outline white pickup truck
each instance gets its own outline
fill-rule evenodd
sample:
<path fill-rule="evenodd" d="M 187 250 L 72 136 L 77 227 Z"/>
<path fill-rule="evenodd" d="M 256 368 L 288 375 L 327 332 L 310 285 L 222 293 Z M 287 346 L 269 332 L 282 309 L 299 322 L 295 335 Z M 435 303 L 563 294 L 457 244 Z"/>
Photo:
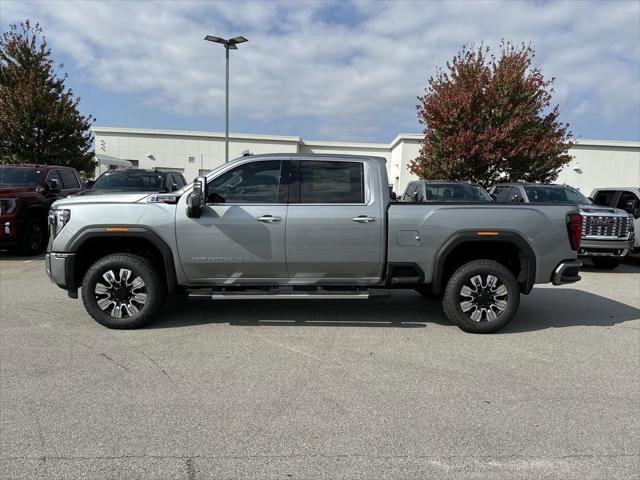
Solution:
<path fill-rule="evenodd" d="M 537 205 L 481 203 L 397 203 L 390 200 L 385 159 L 375 157 L 274 154 L 244 157 L 228 163 L 179 190 L 168 194 L 128 193 L 68 197 L 55 203 L 49 214 L 50 236 L 45 266 L 52 281 L 77 299 L 79 287 L 86 310 L 98 322 L 110 328 L 133 328 L 143 326 L 159 313 L 168 293 L 180 292 L 217 301 L 251 299 L 366 298 L 375 292 L 405 287 L 442 298 L 445 315 L 465 331 L 486 333 L 500 329 L 516 315 L 521 293 L 528 294 L 535 283 L 571 283 L 579 280 L 581 218 L 574 204 Z"/>

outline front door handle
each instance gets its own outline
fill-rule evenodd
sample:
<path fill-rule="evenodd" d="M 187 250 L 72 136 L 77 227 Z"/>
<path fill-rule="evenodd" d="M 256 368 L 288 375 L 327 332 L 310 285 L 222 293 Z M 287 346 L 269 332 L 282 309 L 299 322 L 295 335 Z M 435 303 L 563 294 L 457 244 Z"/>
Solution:
<path fill-rule="evenodd" d="M 269 215 L 262 215 L 264 216 L 257 217 L 257 221 L 265 223 L 272 223 L 281 221 L 281 217 Z"/>
<path fill-rule="evenodd" d="M 377 219 L 375 217 L 371 217 L 364 215 L 360 215 L 362 216 L 354 217 L 353 216 L 353 221 L 359 223 L 368 223 L 373 222 Z"/>

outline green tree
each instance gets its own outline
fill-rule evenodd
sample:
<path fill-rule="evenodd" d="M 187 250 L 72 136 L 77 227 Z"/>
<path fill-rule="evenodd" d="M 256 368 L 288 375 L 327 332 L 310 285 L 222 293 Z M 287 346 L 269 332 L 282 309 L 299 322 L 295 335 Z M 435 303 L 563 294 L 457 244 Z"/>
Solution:
<path fill-rule="evenodd" d="M 66 74 L 59 76 L 56 72 L 51 54 L 39 24 L 33 25 L 27 20 L 18 26 L 13 24 L 0 38 L 0 163 L 28 162 L 70 166 L 89 175 L 93 173 L 95 165 L 90 127 L 94 119 L 91 115 L 85 116 L 80 114 L 78 108 L 79 98 L 75 98 L 72 90 L 65 87 Z"/>
<path fill-rule="evenodd" d="M 518 46 L 502 41 L 499 59 L 489 53 L 489 47 L 465 48 L 434 77 L 429 78 L 424 97 L 419 97 L 418 112 L 419 122 L 425 126 L 423 140 L 419 155 L 410 165 L 410 170 L 421 178 L 432 179 L 470 180 L 488 186 L 499 181 L 526 181 L 549 182 L 554 180 L 563 166 L 571 160 L 568 150 L 573 145 L 567 124 L 559 123 L 559 107 L 550 108 L 553 79 L 546 81 L 540 70 L 532 65 L 535 54 L 532 48 L 523 44 Z"/>

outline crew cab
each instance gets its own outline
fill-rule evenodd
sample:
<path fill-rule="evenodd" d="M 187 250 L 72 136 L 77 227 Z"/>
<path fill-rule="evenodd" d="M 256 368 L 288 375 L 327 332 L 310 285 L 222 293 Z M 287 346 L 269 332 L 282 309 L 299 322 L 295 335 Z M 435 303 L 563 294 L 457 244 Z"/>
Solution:
<path fill-rule="evenodd" d="M 191 297 L 210 299 L 214 301 L 252 299 L 359 299 L 384 295 L 391 289 L 406 288 L 441 297 L 446 316 L 465 331 L 487 333 L 503 328 L 516 314 L 521 293 L 528 294 L 536 283 L 567 284 L 580 280 L 578 254 L 582 218 L 573 204 L 533 205 L 482 203 L 393 203 L 390 199 L 385 158 L 341 155 L 271 154 L 244 157 L 225 164 L 179 191 L 168 194 L 127 194 L 73 197 L 56 202 L 50 212 L 50 238 L 45 266 L 52 281 L 77 299 L 79 287 L 86 310 L 98 323 L 111 328 L 134 328 L 144 325 L 159 313 L 167 293 L 185 292 Z"/>
<path fill-rule="evenodd" d="M 633 217 L 624 210 L 596 205 L 592 200 L 586 197 L 579 191 L 567 185 L 530 183 L 501 183 L 492 187 L 491 192 L 497 202 L 530 203 L 549 204 L 571 202 L 579 206 L 583 218 L 581 247 L 578 252 L 580 257 L 590 258 L 595 268 L 608 269 L 613 269 L 617 267 L 633 247 L 634 237 Z"/>
<path fill-rule="evenodd" d="M 83 190 L 79 175 L 74 168 L 59 166 L 26 164 L 12 165 L 0 165 L 0 248 L 6 248 L 17 249 L 22 255 L 34 255 L 42 252 L 46 246 L 47 238 L 47 214 L 50 206 L 56 200 Z"/>

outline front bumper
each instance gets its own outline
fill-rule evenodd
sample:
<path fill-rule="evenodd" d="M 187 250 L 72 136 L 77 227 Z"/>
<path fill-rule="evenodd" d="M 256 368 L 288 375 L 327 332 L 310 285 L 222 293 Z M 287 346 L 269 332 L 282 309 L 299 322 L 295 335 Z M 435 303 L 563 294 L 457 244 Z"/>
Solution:
<path fill-rule="evenodd" d="M 573 283 L 580 281 L 579 270 L 582 265 L 582 262 L 578 260 L 568 260 L 560 263 L 554 270 L 551 280 L 554 285 L 559 285 Z"/>
<path fill-rule="evenodd" d="M 626 240 L 582 240 L 580 246 L 578 253 L 580 257 L 591 257 L 596 256 L 621 258 L 626 256 L 629 251 L 633 248 L 633 238 Z"/>
<path fill-rule="evenodd" d="M 74 279 L 75 254 L 71 253 L 58 253 L 52 252 L 45 255 L 45 265 L 47 274 L 52 282 L 61 288 L 68 291 L 70 297 L 77 298 L 77 288 Z"/>

